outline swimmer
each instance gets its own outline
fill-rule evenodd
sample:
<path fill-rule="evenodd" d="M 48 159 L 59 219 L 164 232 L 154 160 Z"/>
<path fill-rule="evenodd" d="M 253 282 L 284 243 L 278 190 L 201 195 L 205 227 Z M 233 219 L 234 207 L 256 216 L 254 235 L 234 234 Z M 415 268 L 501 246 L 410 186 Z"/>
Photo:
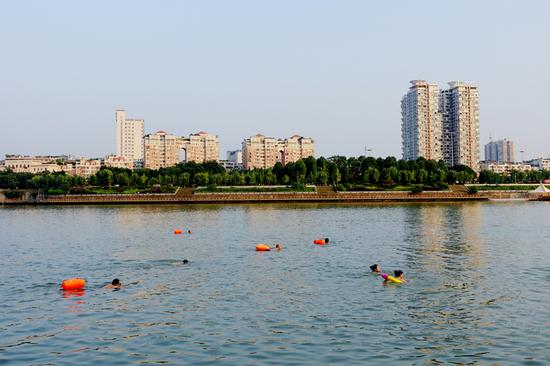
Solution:
<path fill-rule="evenodd" d="M 376 274 L 380 273 L 381 271 L 380 266 L 378 264 L 374 264 L 370 266 L 371 272 L 371 273 Z"/>
<path fill-rule="evenodd" d="M 328 239 L 330 238 L 325 238 L 324 240 L 325 244 L 328 244 L 330 240 Z"/>
<path fill-rule="evenodd" d="M 182 264 L 187 264 L 190 262 L 186 259 L 185 258 L 182 262 Z"/>
<path fill-rule="evenodd" d="M 275 246 L 275 250 L 278 251 L 279 251 L 283 248 L 282 247 L 280 244 L 276 244 Z"/>
<path fill-rule="evenodd" d="M 112 280 L 111 284 L 104 286 L 105 289 L 118 289 L 122 287 L 122 284 L 118 278 L 116 278 Z"/>
<path fill-rule="evenodd" d="M 186 231 L 189 233 L 187 234 L 192 234 L 192 231 L 190 230 Z"/>
<path fill-rule="evenodd" d="M 395 270 L 394 272 L 394 276 L 393 277 L 397 280 L 402 281 L 400 282 L 405 283 L 406 282 L 403 271 L 399 270 Z M 383 283 L 385 284 L 389 282 L 390 280 L 387 278 L 385 278 Z"/>

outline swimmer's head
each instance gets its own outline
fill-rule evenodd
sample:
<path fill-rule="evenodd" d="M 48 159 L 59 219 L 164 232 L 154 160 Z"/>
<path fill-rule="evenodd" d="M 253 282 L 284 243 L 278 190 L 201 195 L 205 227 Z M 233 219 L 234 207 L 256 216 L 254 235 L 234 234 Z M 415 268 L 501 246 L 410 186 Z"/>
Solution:
<path fill-rule="evenodd" d="M 330 238 L 325 238 L 324 241 L 326 245 L 327 242 L 328 244 L 330 240 L 328 239 Z"/>
<path fill-rule="evenodd" d="M 374 264 L 370 266 L 371 271 L 374 272 L 380 272 L 380 269 L 378 264 Z"/>
<path fill-rule="evenodd" d="M 116 279 L 113 279 L 111 284 L 114 286 L 120 286 L 121 284 L 119 279 L 118 278 L 114 278 Z"/>
<path fill-rule="evenodd" d="M 185 259 L 181 262 L 184 264 L 186 264 L 190 262 L 186 259 Z"/>
<path fill-rule="evenodd" d="M 276 250 L 280 250 L 282 248 L 280 244 L 276 244 L 275 247 Z"/>
<path fill-rule="evenodd" d="M 402 276 L 403 276 L 403 271 L 399 270 L 395 270 L 394 273 L 394 277 L 398 278 Z"/>

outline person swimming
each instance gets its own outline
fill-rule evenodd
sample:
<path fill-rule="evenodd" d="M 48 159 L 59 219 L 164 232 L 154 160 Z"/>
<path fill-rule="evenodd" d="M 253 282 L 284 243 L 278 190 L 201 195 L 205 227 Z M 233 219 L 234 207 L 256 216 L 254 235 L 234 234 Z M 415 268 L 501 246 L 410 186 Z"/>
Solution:
<path fill-rule="evenodd" d="M 403 271 L 399 270 L 395 270 L 394 272 L 394 276 L 395 278 L 400 280 L 404 282 L 405 280 L 404 274 Z"/>
<path fill-rule="evenodd" d="M 406 282 L 403 271 L 399 270 L 395 270 L 394 273 L 393 279 L 400 281 L 396 283 L 404 283 Z M 390 280 L 386 274 L 382 274 L 381 276 L 385 278 L 384 279 L 383 283 L 386 284 L 390 281 L 393 282 L 397 282 L 395 281 Z"/>
<path fill-rule="evenodd" d="M 276 244 L 275 246 L 275 250 L 278 251 L 279 251 L 283 248 L 282 247 L 280 244 Z"/>
<path fill-rule="evenodd" d="M 182 264 L 187 264 L 190 262 L 186 259 L 184 259 L 183 261 L 182 259 Z"/>
<path fill-rule="evenodd" d="M 104 286 L 104 288 L 109 289 L 118 289 L 122 287 L 122 284 L 118 278 L 116 278 L 112 280 L 111 284 Z"/>
<path fill-rule="evenodd" d="M 378 264 L 374 264 L 370 266 L 371 272 L 372 273 L 377 274 L 381 272 L 380 266 Z"/>

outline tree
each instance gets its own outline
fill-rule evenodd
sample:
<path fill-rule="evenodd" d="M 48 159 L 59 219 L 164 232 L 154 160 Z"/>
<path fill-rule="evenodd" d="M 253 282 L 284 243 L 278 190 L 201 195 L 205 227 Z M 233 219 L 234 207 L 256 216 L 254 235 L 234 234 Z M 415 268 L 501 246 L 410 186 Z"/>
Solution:
<path fill-rule="evenodd" d="M 200 173 L 196 173 L 194 179 L 195 184 L 198 186 L 204 186 L 208 185 L 209 179 L 209 174 L 206 172 L 202 172 Z"/>

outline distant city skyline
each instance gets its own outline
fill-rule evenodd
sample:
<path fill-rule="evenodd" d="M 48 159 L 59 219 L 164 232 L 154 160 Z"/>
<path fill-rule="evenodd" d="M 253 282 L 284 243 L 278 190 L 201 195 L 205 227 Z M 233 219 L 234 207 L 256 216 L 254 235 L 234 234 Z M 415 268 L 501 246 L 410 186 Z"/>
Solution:
<path fill-rule="evenodd" d="M 360 156 L 368 150 L 372 156 L 401 156 L 401 118 L 399 104 L 408 80 L 423 79 L 442 85 L 447 81 L 457 79 L 475 83 L 480 88 L 480 143 L 487 144 L 490 135 L 510 137 L 526 159 L 550 156 L 550 118 L 543 107 L 548 99 L 550 52 L 544 47 L 550 34 L 547 18 L 550 3 L 540 0 L 522 4 L 512 1 L 464 1 L 455 3 L 423 1 L 396 4 L 359 1 L 280 1 L 276 2 L 234 1 L 167 1 L 160 3 L 127 0 L 78 3 L 62 0 L 54 2 L 31 1 L 3 3 L 0 15 L 0 41 L 4 49 L 0 64 L 0 160 L 7 154 L 49 155 L 64 154 L 98 157 L 116 153 L 113 137 L 113 110 L 123 108 L 133 117 L 145 119 L 145 134 L 163 130 L 177 134 L 204 131 L 220 136 L 220 151 L 239 149 L 244 138 L 260 133 L 269 136 L 307 135 L 316 141 L 316 156 Z M 414 26 L 421 18 L 423 27 Z"/>

